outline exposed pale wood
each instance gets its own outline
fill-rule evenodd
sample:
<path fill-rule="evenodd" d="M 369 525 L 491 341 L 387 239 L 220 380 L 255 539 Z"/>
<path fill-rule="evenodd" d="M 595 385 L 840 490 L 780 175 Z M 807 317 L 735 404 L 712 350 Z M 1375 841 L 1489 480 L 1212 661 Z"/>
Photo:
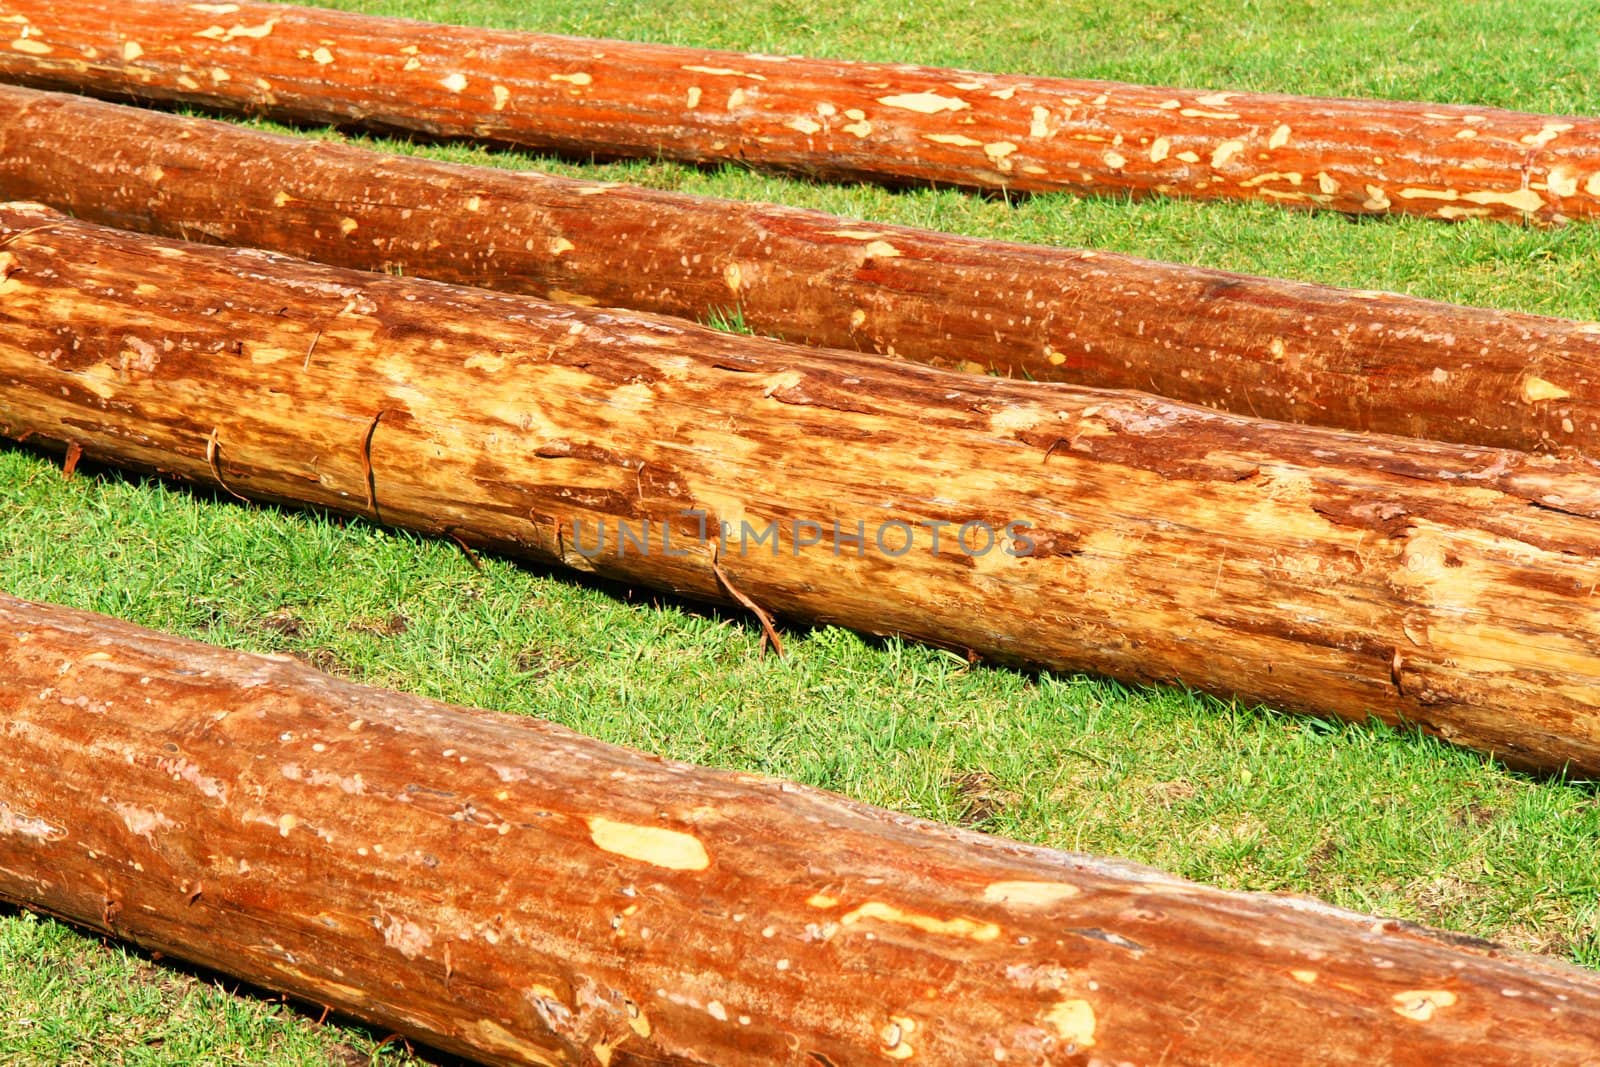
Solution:
<path fill-rule="evenodd" d="M 1261 417 L 1525 450 L 1593 451 L 1600 418 L 1600 326 L 1148 262 L 1118 255 L 977 240 L 766 205 L 706 199 L 616 185 L 429 162 L 14 87 L 0 87 L 0 199 L 41 200 L 85 219 L 164 235 L 268 248 L 333 264 L 695 318 L 735 307 L 758 334 L 1024 378 L 1136 389 Z"/>
<path fill-rule="evenodd" d="M 0 77 L 40 86 L 256 112 L 292 120 L 345 123 L 577 153 L 751 163 L 821 174 L 1033 191 L 1058 190 L 1248 199 L 1354 213 L 1404 212 L 1445 219 L 1477 217 L 1544 222 L 1592 216 L 1600 209 L 1600 121 L 1474 107 L 1172 89 L 1117 83 L 758 55 L 447 26 L 245 1 L 223 5 L 147 0 L 106 9 L 74 0 L 5 0 L 2 9 L 15 36 L 0 52 Z"/>
<path fill-rule="evenodd" d="M 1594 596 L 1600 539 L 1600 470 L 1595 463 L 1248 420 L 1138 394 L 1010 381 L 718 333 L 676 320 L 632 316 L 127 234 L 15 204 L 0 211 L 7 279 L 0 287 L 0 429 L 38 441 L 75 442 L 86 457 L 174 473 L 243 495 L 325 506 L 706 599 L 726 601 L 729 583 L 771 612 L 879 633 L 897 632 L 1006 661 L 1184 683 L 1305 712 L 1407 720 L 1520 765 L 1600 771 L 1600 597 Z"/>
<path fill-rule="evenodd" d="M 0 596 L 0 738 L 0 896 L 494 1063 L 622 1065 L 1086 1064 L 1592 1064 L 1600 1061 L 1600 980 L 1590 973 L 1300 899 L 1223 892 L 1123 863 L 1038 849 L 899 816 L 785 782 L 656 760 L 543 723 L 455 708 L 327 678 L 289 659 L 218 650 L 104 618 Z"/>

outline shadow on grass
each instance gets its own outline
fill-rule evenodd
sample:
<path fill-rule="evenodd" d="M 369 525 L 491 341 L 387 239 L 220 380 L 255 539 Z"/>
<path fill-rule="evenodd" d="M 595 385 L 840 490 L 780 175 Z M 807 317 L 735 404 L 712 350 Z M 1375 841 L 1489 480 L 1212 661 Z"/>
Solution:
<path fill-rule="evenodd" d="M 415 1062 L 430 1067 L 470 1067 L 473 1062 L 413 1041 L 390 1030 L 371 1026 L 362 1019 L 314 1002 L 248 982 L 226 973 L 142 946 L 133 941 L 113 937 L 69 919 L 48 912 L 0 901 L 0 920 L 13 920 L 31 914 L 46 922 L 57 923 L 79 935 L 98 942 L 102 949 L 116 946 L 151 969 L 208 988 L 219 989 L 228 996 L 256 1007 L 280 1007 L 318 1028 L 328 1027 L 327 1035 L 340 1040 L 353 1035 L 366 1040 L 374 1052 L 382 1046 L 400 1044 Z M 350 1064 L 376 1062 L 375 1058 L 346 1042 L 344 1061 Z"/>

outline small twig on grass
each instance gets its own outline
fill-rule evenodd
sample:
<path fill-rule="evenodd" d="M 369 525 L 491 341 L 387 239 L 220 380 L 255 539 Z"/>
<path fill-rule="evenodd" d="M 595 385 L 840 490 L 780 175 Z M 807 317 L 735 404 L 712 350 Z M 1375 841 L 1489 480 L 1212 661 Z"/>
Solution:
<path fill-rule="evenodd" d="M 392 410 L 387 408 L 379 411 L 371 421 L 364 438 L 362 448 L 363 473 L 367 489 L 367 507 L 372 513 L 374 521 L 382 524 L 376 498 L 375 476 L 371 456 L 372 442 L 381 419 Z"/>
<path fill-rule="evenodd" d="M 763 649 L 770 644 L 778 658 L 784 658 L 783 645 L 769 614 L 753 600 L 734 585 L 720 566 L 718 559 L 721 549 L 715 545 L 710 563 L 712 571 L 726 591 L 740 604 L 756 616 L 763 632 Z"/>
<path fill-rule="evenodd" d="M 227 483 L 222 473 L 220 465 L 220 453 L 219 428 L 214 427 L 207 440 L 205 455 L 212 474 L 219 485 L 232 496 L 243 503 L 251 503 L 251 501 L 234 490 Z"/>
<path fill-rule="evenodd" d="M 480 572 L 484 569 L 481 560 L 477 554 L 456 532 L 454 527 L 448 527 L 443 531 L 456 545 L 460 549 L 474 569 Z"/>
<path fill-rule="evenodd" d="M 82 447 L 77 441 L 68 440 L 62 469 L 63 479 L 70 479 L 74 476 L 77 466 L 82 456 Z"/>

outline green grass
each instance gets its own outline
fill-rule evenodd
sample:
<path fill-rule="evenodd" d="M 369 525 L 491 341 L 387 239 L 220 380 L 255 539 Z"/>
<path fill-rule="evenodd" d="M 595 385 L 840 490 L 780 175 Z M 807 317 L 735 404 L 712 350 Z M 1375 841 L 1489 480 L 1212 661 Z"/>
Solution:
<path fill-rule="evenodd" d="M 594 736 L 697 762 L 780 774 L 900 810 L 1060 847 L 1124 856 L 1228 887 L 1303 892 L 1355 908 L 1412 918 L 1600 968 L 1600 800 L 1593 786 L 1527 778 L 1415 734 L 1292 718 L 1177 691 L 976 667 L 944 652 L 827 629 L 791 633 L 786 661 L 761 657 L 750 621 L 487 559 L 479 572 L 451 545 L 311 513 L 249 507 L 153 482 L 90 471 L 71 481 L 27 449 L 0 449 L 0 587 L 240 648 L 291 651 L 335 673 L 441 698 L 557 720 Z M 1600 112 L 1590 10 L 1576 3 L 1512 3 L 982 4 L 937 0 L 904 17 L 905 4 L 750 5 L 474 0 L 391 0 L 340 5 L 416 17 L 696 44 L 1228 88 L 1438 99 L 1563 112 Z M 1116 249 L 1150 257 L 1591 319 L 1600 317 L 1600 226 L 1551 231 L 1400 220 L 1359 223 L 1256 206 L 1042 196 L 1011 203 L 948 192 L 815 184 L 732 169 L 698 170 L 655 161 L 596 166 L 446 147 L 417 149 L 435 157 L 604 177 L 721 196 L 769 200 L 983 236 Z M 318 1024 L 291 1008 L 27 916 L 0 916 L 0 1064 L 406 1064 L 412 1056 L 358 1029 Z M 742 330 L 738 309 L 718 309 L 707 322 Z"/>

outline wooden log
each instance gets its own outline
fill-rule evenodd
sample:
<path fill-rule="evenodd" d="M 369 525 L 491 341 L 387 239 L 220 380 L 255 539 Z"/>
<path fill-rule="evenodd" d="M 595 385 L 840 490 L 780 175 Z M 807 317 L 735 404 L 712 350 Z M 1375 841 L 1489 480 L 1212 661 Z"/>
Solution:
<path fill-rule="evenodd" d="M 1098 81 L 987 74 L 925 67 L 779 57 L 450 26 L 240 0 L 226 5 L 150 0 L 118 7 L 115 18 L 75 0 L 7 0 L 4 9 L 16 36 L 0 53 L 0 77 L 31 85 L 444 137 L 467 138 L 582 155 L 663 157 L 701 163 L 731 160 L 834 177 L 937 183 L 994 189 L 1247 199 L 1360 214 L 1399 212 L 1445 219 L 1479 217 L 1547 223 L 1600 212 L 1600 119 L 1519 113 L 1492 108 L 1187 90 Z"/>
<path fill-rule="evenodd" d="M 1301 899 L 1222 892 L 1127 864 L 1034 848 L 889 813 L 786 782 L 660 761 L 540 722 L 465 710 L 327 678 L 290 659 L 222 651 L 97 616 L 0 597 L 0 737 L 0 896 L 490 1062 L 548 1064 L 860 1064 L 899 1060 L 930 1065 L 1129 1063 L 1210 1064 L 1594 1063 L 1600 1055 L 1600 981 L 1591 973 Z"/>
<path fill-rule="evenodd" d="M 1524 450 L 1593 451 L 1600 420 L 1600 328 L 1590 324 L 1162 264 L 1111 254 L 984 241 L 803 211 L 401 157 L 14 87 L 0 87 L 0 199 L 41 200 L 81 218 L 145 232 L 281 251 L 331 264 L 699 319 L 735 307 L 755 332 L 834 348 L 871 350 L 939 365 L 1102 387 L 1133 388 L 1260 417 Z"/>
<path fill-rule="evenodd" d="M 1137 394 L 1011 381 L 719 333 L 675 320 L 633 316 L 121 233 L 25 205 L 0 208 L 0 430 L 78 447 L 83 456 L 172 473 L 243 496 L 324 506 L 699 598 L 728 601 L 735 590 L 771 611 L 877 633 L 898 633 L 1004 660 L 1140 680 L 1172 680 L 1304 712 L 1407 720 L 1520 765 L 1600 771 L 1600 599 L 1593 596 L 1600 548 L 1600 463 L 1247 420 Z"/>

